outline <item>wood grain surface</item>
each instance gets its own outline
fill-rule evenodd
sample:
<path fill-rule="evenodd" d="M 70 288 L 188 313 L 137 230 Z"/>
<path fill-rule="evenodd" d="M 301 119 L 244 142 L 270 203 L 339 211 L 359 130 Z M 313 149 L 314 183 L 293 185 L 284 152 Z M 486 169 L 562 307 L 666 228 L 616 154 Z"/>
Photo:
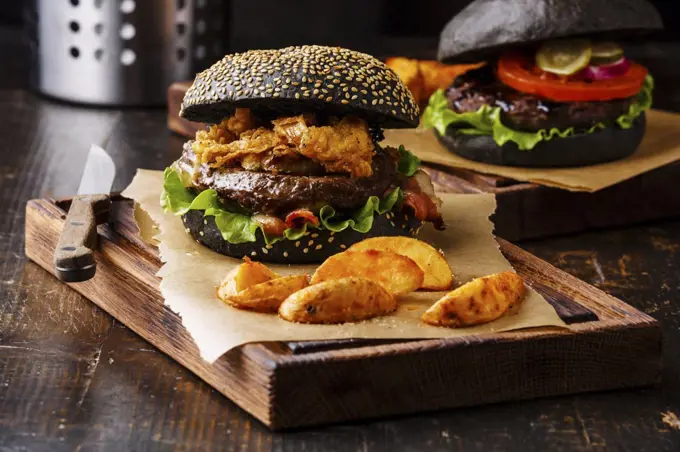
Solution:
<path fill-rule="evenodd" d="M 64 285 L 24 256 L 25 203 L 31 198 L 69 196 L 75 194 L 90 143 L 102 144 L 113 157 L 118 170 L 114 191 L 126 187 L 138 167 L 162 169 L 179 155 L 183 139 L 168 133 L 164 110 L 86 109 L 45 100 L 25 90 L 26 60 L 19 32 L 0 29 L 0 116 L 0 375 L 0 449 L 10 451 L 57 451 L 180 450 L 353 452 L 434 451 L 678 451 L 680 447 L 680 306 L 677 299 L 680 282 L 680 221 L 668 221 L 521 243 L 522 247 L 546 261 L 636 307 L 661 322 L 664 341 L 662 383 L 652 388 L 594 393 L 458 409 L 273 434 L 240 408 L 73 290 Z M 657 98 L 663 106 L 679 111 L 677 44 L 660 46 L 650 42 L 647 53 L 657 61 L 654 74 L 659 86 Z"/>
<path fill-rule="evenodd" d="M 293 354 L 286 343 L 252 344 L 232 350 L 212 365 L 203 361 L 178 316 L 164 305 L 156 274 L 161 266 L 156 249 L 140 241 L 136 233 L 131 204 L 121 200 L 117 204 L 111 224 L 100 227 L 100 248 L 97 256 L 98 270 L 93 280 L 70 285 L 74 289 L 200 377 L 272 429 L 281 429 L 470 405 L 653 384 L 660 380 L 661 340 L 659 324 L 650 317 L 595 288 L 557 269 L 503 240 L 499 242 L 502 251 L 522 276 L 557 305 L 571 326 L 570 330 L 540 329 L 436 340 L 390 342 L 386 341 L 334 341 L 322 345 L 323 349 L 295 345 Z M 43 199 L 29 201 L 26 210 L 26 255 L 47 270 L 54 273 L 50 253 L 57 245 L 68 206 Z"/>

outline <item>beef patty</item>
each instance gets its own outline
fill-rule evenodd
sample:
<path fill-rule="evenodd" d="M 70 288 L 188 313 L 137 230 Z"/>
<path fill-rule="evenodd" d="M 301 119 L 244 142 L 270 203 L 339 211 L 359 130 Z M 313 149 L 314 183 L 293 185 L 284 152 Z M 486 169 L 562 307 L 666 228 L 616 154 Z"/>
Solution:
<path fill-rule="evenodd" d="M 194 188 L 199 192 L 208 189 L 214 189 L 225 206 L 251 213 L 261 213 L 283 217 L 291 211 L 302 208 L 306 208 L 314 211 L 325 205 L 329 205 L 339 211 L 355 209 L 364 205 L 370 196 L 382 197 L 390 188 L 398 183 L 395 158 L 378 147 L 372 161 L 373 175 L 366 178 L 352 178 L 347 175 L 335 174 L 305 176 L 264 172 L 247 171 L 241 168 L 226 168 L 212 169 L 203 164 L 194 178 Z M 189 141 L 185 146 L 183 154 L 176 164 L 181 171 L 193 174 L 195 157 Z"/>
<path fill-rule="evenodd" d="M 478 69 L 467 72 L 457 77 L 446 93 L 450 108 L 457 112 L 475 112 L 484 105 L 502 108 L 501 121 L 510 128 L 521 131 L 534 131 L 553 128 L 564 129 L 573 127 L 577 130 L 585 130 L 598 123 L 611 124 L 620 116 L 628 112 L 634 98 L 597 102 L 554 102 L 530 94 L 522 93 L 501 83 L 496 77 L 491 65 L 486 65 Z"/>

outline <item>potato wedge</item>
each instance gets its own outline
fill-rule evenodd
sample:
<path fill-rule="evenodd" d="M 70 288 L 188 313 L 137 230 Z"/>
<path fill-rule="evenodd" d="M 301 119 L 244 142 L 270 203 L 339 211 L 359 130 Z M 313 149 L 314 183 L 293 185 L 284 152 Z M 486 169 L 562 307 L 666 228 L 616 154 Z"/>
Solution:
<path fill-rule="evenodd" d="M 221 296 L 218 291 L 218 296 L 227 303 L 237 308 L 267 313 L 272 313 L 277 312 L 282 302 L 292 294 L 308 286 L 308 282 L 307 275 L 294 275 L 274 279 L 258 284 L 249 287 L 232 295 Z"/>
<path fill-rule="evenodd" d="M 386 65 L 395 72 L 411 92 L 417 104 L 421 104 L 428 99 L 423 96 L 424 85 L 424 81 L 419 69 L 418 60 L 401 57 L 391 57 L 386 60 Z"/>
<path fill-rule="evenodd" d="M 404 295 L 414 291 L 421 286 L 424 276 L 422 269 L 410 258 L 390 251 L 374 250 L 364 250 L 352 251 L 347 251 L 331 256 L 317 269 L 312 278 L 311 284 L 316 284 L 325 281 L 354 276 L 369 279 L 380 284 L 391 293 L 395 295 Z"/>
<path fill-rule="evenodd" d="M 374 237 L 357 243 L 351 246 L 348 251 L 361 251 L 373 249 L 373 250 L 388 251 L 410 258 L 424 271 L 424 280 L 419 288 L 430 290 L 446 290 L 450 288 L 453 282 L 453 278 L 452 271 L 448 263 L 441 253 L 427 243 L 420 240 L 408 237 Z"/>
<path fill-rule="evenodd" d="M 321 282 L 298 291 L 289 296 L 281 305 L 279 309 L 279 315 L 284 319 L 292 322 L 307 323 L 342 323 L 359 321 L 388 314 L 396 308 L 396 298 L 379 284 L 371 280 L 358 277 L 349 277 Z"/>
<path fill-rule="evenodd" d="M 243 263 L 231 270 L 220 284 L 217 295 L 221 298 L 227 296 L 234 295 L 241 291 L 253 286 L 279 277 L 280 276 L 261 263 L 252 261 L 246 257 Z"/>
<path fill-rule="evenodd" d="M 525 295 L 526 290 L 523 279 L 514 272 L 508 271 L 475 279 L 452 291 L 439 300 L 424 313 L 421 318 L 424 322 L 435 326 L 460 327 L 476 325 L 493 321 L 506 314 L 508 310 L 521 301 Z"/>
<path fill-rule="evenodd" d="M 418 68 L 423 80 L 423 95 L 428 97 L 439 89 L 444 89 L 448 88 L 456 77 L 470 70 L 478 68 L 484 65 L 483 63 L 468 65 L 452 65 L 444 64 L 434 60 L 418 60 Z"/>

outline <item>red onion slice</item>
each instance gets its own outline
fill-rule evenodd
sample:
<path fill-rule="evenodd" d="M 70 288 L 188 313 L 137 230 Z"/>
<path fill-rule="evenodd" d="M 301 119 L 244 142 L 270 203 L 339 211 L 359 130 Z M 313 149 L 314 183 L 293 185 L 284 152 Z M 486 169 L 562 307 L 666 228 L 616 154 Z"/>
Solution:
<path fill-rule="evenodd" d="M 619 77 L 625 75 L 628 71 L 630 67 L 630 61 L 623 56 L 622 58 L 615 62 L 607 65 L 603 65 L 599 66 L 591 65 L 583 70 L 583 74 L 586 79 L 595 80 L 607 80 Z"/>

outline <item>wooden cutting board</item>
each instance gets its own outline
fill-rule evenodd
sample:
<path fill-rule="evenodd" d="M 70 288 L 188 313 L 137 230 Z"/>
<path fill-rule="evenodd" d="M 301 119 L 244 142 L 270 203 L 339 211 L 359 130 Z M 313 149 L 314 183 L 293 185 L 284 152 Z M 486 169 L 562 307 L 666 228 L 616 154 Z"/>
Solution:
<path fill-rule="evenodd" d="M 499 238 L 499 247 L 517 271 L 556 308 L 558 313 L 570 326 L 570 330 L 547 328 L 436 340 L 387 341 L 350 340 L 317 342 L 248 344 L 230 351 L 212 364 L 205 362 L 176 314 L 164 305 L 156 275 L 161 265 L 157 250 L 138 239 L 130 202 L 119 197 L 114 202 L 111 223 L 99 227 L 100 246 L 96 255 L 98 267 L 96 276 L 89 281 L 69 285 L 243 408 L 272 429 L 279 429 L 456 407 L 591 391 L 649 385 L 659 381 L 661 369 L 661 330 L 654 319 Z M 38 199 L 28 202 L 26 210 L 26 255 L 53 274 L 52 257 L 69 203 Z"/>
<path fill-rule="evenodd" d="M 671 164 L 594 193 L 576 192 L 516 181 L 498 176 L 486 175 L 467 170 L 430 165 L 428 171 L 442 185 L 457 193 L 492 193 L 496 195 L 497 209 L 495 214 L 496 234 L 511 241 L 550 236 L 625 225 L 680 216 L 680 190 L 675 190 L 675 183 L 680 177 L 680 164 Z M 204 124 L 187 121 L 178 116 L 183 97 L 192 82 L 182 82 L 171 85 L 168 91 L 168 127 L 175 132 L 187 137 L 193 137 L 196 131 L 203 128 Z"/>

